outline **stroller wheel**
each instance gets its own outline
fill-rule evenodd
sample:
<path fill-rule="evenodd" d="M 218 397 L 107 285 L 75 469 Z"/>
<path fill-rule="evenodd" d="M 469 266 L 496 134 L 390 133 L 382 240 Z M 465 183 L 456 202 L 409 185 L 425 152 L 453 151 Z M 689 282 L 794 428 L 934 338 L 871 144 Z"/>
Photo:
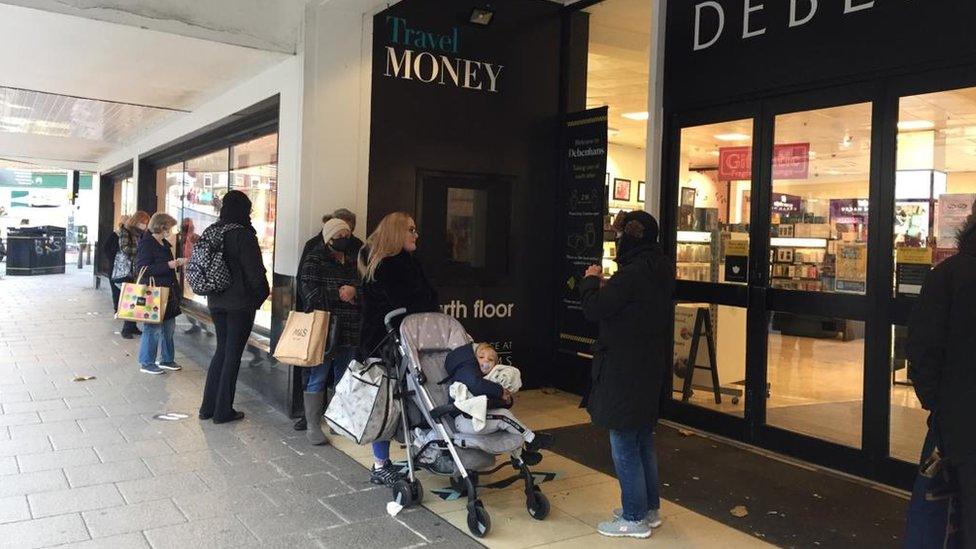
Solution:
<path fill-rule="evenodd" d="M 418 505 L 422 503 L 424 495 L 423 487 L 419 479 L 415 479 L 410 485 L 411 492 L 413 497 L 413 504 Z"/>
<path fill-rule="evenodd" d="M 419 503 L 422 498 L 422 488 L 419 481 L 415 481 L 414 486 L 407 479 L 401 479 L 392 486 L 394 501 L 396 501 L 405 508 L 409 508 Z"/>
<path fill-rule="evenodd" d="M 476 500 L 468 506 L 467 525 L 470 532 L 477 538 L 483 538 L 490 532 L 491 526 L 490 516 L 480 500 Z"/>
<path fill-rule="evenodd" d="M 529 514 L 533 519 L 540 520 L 544 520 L 550 514 L 550 504 L 548 498 L 541 491 L 538 487 L 534 487 L 534 490 L 527 496 L 526 503 L 526 507 Z"/>

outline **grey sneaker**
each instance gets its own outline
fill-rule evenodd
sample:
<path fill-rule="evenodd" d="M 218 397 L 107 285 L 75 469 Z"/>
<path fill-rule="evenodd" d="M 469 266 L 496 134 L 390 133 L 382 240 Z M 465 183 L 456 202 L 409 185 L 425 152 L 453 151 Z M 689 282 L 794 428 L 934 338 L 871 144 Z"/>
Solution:
<path fill-rule="evenodd" d="M 164 374 L 165 372 L 164 370 L 160 369 L 157 365 L 153 364 L 145 364 L 140 366 L 140 371 L 147 374 L 156 375 Z"/>
<path fill-rule="evenodd" d="M 158 365 L 160 369 L 171 371 L 179 371 L 183 369 L 178 363 L 172 362 L 174 363 L 161 363 Z"/>
<path fill-rule="evenodd" d="M 661 519 L 659 510 L 650 510 L 643 521 L 648 523 L 650 527 L 655 529 L 661 526 L 663 521 Z M 613 515 L 614 519 L 618 519 L 622 518 L 623 509 L 619 508 L 613 509 Z"/>
<path fill-rule="evenodd" d="M 652 533 L 652 529 L 649 524 L 643 521 L 637 522 L 625 520 L 621 518 L 614 518 L 614 519 L 600 523 L 597 528 L 598 532 L 602 535 L 610 537 L 627 537 L 643 539 L 649 538 Z"/>

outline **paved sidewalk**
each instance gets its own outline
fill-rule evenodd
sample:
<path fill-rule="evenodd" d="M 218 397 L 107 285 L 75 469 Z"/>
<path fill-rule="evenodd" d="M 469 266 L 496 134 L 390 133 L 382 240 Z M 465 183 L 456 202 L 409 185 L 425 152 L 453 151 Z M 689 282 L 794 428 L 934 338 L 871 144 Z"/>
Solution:
<path fill-rule="evenodd" d="M 139 373 L 135 358 L 139 340 L 125 341 L 115 334 L 120 324 L 112 318 L 109 292 L 93 290 L 91 274 L 69 267 L 69 274 L 40 277 L 4 277 L 0 285 L 0 548 L 66 546 L 70 547 L 239 548 L 364 547 L 390 549 L 413 547 L 479 547 L 476 542 L 424 508 L 409 510 L 391 519 L 384 510 L 391 492 L 370 486 L 366 469 L 333 447 L 310 448 L 301 433 L 291 431 L 291 421 L 240 384 L 236 406 L 248 416 L 237 424 L 216 426 L 196 419 L 204 373 L 201 367 L 178 353 L 185 370 L 156 377 Z M 161 421 L 152 417 L 165 411 L 190 415 L 181 421 Z M 95 376 L 91 381 L 72 381 L 78 375 Z"/>

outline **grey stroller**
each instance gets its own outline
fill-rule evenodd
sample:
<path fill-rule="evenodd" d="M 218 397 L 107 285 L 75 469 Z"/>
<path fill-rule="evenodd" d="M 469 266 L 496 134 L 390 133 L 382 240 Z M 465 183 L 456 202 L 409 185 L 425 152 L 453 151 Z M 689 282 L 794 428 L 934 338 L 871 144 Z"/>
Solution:
<path fill-rule="evenodd" d="M 532 463 L 527 463 L 528 457 L 522 455 L 523 438 L 519 435 L 502 431 L 485 434 L 466 434 L 455 432 L 454 417 L 460 413 L 450 400 L 448 386 L 442 382 L 446 377 L 445 360 L 449 352 L 464 345 L 470 345 L 473 341 L 458 321 L 447 315 L 436 313 L 413 314 L 405 317 L 397 330 L 392 329 L 394 319 L 404 315 L 406 310 L 400 309 L 387 315 L 386 321 L 390 339 L 384 353 L 391 377 L 396 377 L 394 398 L 401 401 L 401 425 L 395 437 L 407 447 L 408 476 L 393 486 L 394 497 L 403 507 L 419 504 L 423 497 L 423 489 L 415 474 L 418 466 L 438 475 L 450 476 L 452 489 L 467 497 L 467 525 L 473 535 L 480 538 L 488 534 L 491 527 L 490 515 L 478 497 L 478 488 L 502 488 L 522 479 L 526 498 L 526 508 L 532 519 L 543 520 L 548 516 L 550 509 L 549 501 L 536 484 L 528 466 L 538 464 L 538 453 Z M 515 472 L 512 477 L 479 487 L 478 476 L 492 474 L 510 465 Z M 507 460 L 495 467 L 496 455 L 507 455 Z"/>

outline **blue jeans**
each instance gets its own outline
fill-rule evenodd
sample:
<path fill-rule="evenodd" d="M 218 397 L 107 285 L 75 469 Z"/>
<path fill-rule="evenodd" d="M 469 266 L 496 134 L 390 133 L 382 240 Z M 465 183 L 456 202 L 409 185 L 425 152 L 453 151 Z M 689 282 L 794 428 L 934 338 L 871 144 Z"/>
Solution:
<path fill-rule="evenodd" d="M 139 353 L 139 365 L 156 364 L 157 351 L 161 343 L 160 363 L 165 364 L 171 364 L 175 362 L 174 334 L 176 319 L 172 318 L 160 324 L 144 324 L 143 333 L 141 337 Z"/>
<path fill-rule="evenodd" d="M 933 501 L 927 501 L 924 496 L 930 485 L 939 482 L 917 474 L 914 484 L 911 499 L 908 507 L 905 539 L 903 547 L 907 549 L 937 549 L 945 546 L 949 509 L 949 500 Z M 925 460 L 931 453 L 937 444 L 935 435 L 931 429 L 927 433 L 923 446 L 920 462 Z"/>
<path fill-rule="evenodd" d="M 345 372 L 350 361 L 354 357 L 356 349 L 353 347 L 341 347 L 320 365 L 309 369 L 309 376 L 305 391 L 312 393 L 317 393 L 325 390 L 327 383 L 330 387 L 334 388 Z M 332 374 L 331 378 L 331 382 L 329 382 L 330 373 Z"/>
<path fill-rule="evenodd" d="M 377 441 L 372 443 L 372 452 L 375 460 L 384 462 L 389 460 L 390 456 L 390 441 Z"/>
<path fill-rule="evenodd" d="M 624 431 L 610 430 L 611 449 L 617 478 L 621 488 L 621 496 L 624 519 L 630 521 L 642 521 L 649 511 L 661 509 L 658 485 L 658 468 L 653 439 L 653 428 L 648 426 L 634 431 Z"/>

